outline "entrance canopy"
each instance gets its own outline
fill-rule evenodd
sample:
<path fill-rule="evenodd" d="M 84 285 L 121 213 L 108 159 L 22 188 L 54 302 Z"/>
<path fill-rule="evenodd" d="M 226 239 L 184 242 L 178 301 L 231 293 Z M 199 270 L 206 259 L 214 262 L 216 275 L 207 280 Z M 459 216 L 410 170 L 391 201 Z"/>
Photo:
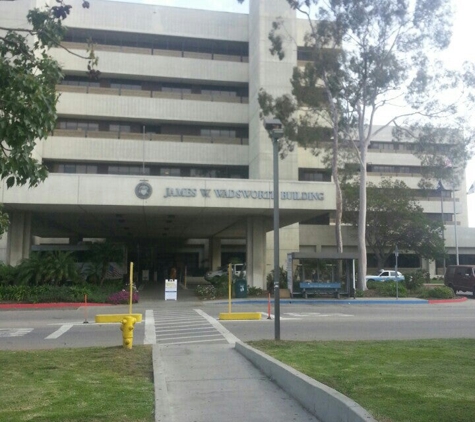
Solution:
<path fill-rule="evenodd" d="M 248 217 L 264 217 L 265 231 L 272 231 L 273 200 L 272 181 L 232 179 L 218 179 L 124 176 L 85 174 L 51 174 L 45 182 L 36 188 L 18 187 L 2 190 L 2 200 L 5 210 L 11 212 L 31 213 L 31 235 L 47 238 L 65 237 L 84 238 L 106 238 L 125 239 L 130 238 L 153 239 L 159 238 L 178 239 L 203 238 L 245 238 Z M 319 216 L 335 208 L 334 186 L 328 182 L 280 182 L 280 221 L 281 227 Z"/>

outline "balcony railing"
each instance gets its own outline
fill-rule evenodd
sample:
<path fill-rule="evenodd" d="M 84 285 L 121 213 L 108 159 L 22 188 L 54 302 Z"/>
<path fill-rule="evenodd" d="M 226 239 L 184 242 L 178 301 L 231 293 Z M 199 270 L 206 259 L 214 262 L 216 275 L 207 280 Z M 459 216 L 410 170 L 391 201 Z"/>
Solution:
<path fill-rule="evenodd" d="M 213 137 L 203 136 L 175 135 L 148 133 L 143 134 L 139 133 L 108 131 L 88 130 L 76 129 L 78 130 L 55 129 L 51 136 L 62 137 L 77 137 L 84 138 L 107 139 L 139 140 L 152 141 L 172 142 L 195 143 L 203 143 L 233 145 L 249 145 L 249 138 L 243 138 Z"/>
<path fill-rule="evenodd" d="M 175 50 L 169 50 L 150 48 L 119 46 L 99 44 L 94 44 L 94 51 L 103 51 L 127 53 L 160 56 L 175 57 L 222 61 L 239 62 L 248 63 L 250 57 L 239 55 L 233 55 L 210 53 L 205 53 L 185 51 Z M 62 42 L 61 45 L 68 49 L 74 49 L 87 50 L 88 45 L 84 43 L 70 42 Z"/>
<path fill-rule="evenodd" d="M 93 87 L 85 86 L 61 85 L 56 85 L 56 90 L 60 92 L 85 93 L 107 95 L 129 96 L 134 97 L 157 98 L 178 99 L 182 100 L 203 101 L 215 102 L 236 103 L 248 104 L 249 99 L 246 97 L 206 94 L 177 93 L 173 92 L 144 90 L 120 88 Z"/>

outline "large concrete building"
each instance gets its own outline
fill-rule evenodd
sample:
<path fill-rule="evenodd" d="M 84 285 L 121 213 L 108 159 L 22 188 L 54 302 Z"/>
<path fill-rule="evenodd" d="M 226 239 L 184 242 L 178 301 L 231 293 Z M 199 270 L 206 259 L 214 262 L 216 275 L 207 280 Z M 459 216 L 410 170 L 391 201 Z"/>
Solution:
<path fill-rule="evenodd" d="M 14 264 L 45 245 L 81 245 L 88 239 L 105 238 L 123 242 L 127 245 L 128 259 L 159 275 L 173 263 L 187 266 L 190 271 L 203 267 L 215 268 L 234 257 L 247 261 L 249 284 L 262 287 L 273 265 L 272 217 L 273 203 L 272 144 L 259 116 L 258 91 L 262 87 L 275 96 L 289 92 L 292 69 L 299 63 L 299 46 L 303 46 L 306 23 L 297 19 L 284 0 L 250 0 L 250 14 L 239 14 L 95 0 L 89 9 L 82 9 L 80 0 L 73 0 L 73 14 L 67 20 L 68 31 L 63 46 L 75 53 L 84 55 L 88 38 L 93 40 L 101 74 L 100 81 L 90 81 L 85 74 L 85 61 L 60 47 L 51 52 L 63 66 L 65 77 L 58 89 L 60 93 L 57 128 L 47 140 L 39 144 L 35 153 L 50 170 L 49 178 L 37 188 L 1 188 L 1 201 L 11 216 L 11 227 L 2 240 L 3 261 Z M 330 175 L 321 160 L 302 148 L 297 148 L 280 162 L 281 262 L 285 263 L 287 253 L 301 251 L 326 252 L 335 250 L 333 219 L 335 195 Z M 376 181 L 383 176 L 395 176 L 417 189 L 419 161 L 404 144 L 395 145 L 388 134 L 373 141 L 369 155 L 369 180 Z M 461 255 L 470 260 L 475 259 L 474 233 L 468 229 L 464 183 L 453 202 L 449 192 L 443 203 L 447 225 L 446 242 L 450 254 L 454 254 L 456 242 Z M 292 40 L 285 47 L 288 53 L 282 61 L 270 54 L 268 34 L 277 15 L 283 17 Z M 0 20 L 3 27 L 24 22 L 27 9 L 45 1 L 0 2 Z M 434 190 L 434 197 L 420 201 L 426 212 L 441 218 L 440 194 Z M 356 252 L 356 240 L 350 228 L 343 228 L 345 251 Z M 407 266 L 423 266 L 436 274 L 436 264 L 409 260 Z M 457 206 L 458 238 L 455 242 L 453 203 Z"/>

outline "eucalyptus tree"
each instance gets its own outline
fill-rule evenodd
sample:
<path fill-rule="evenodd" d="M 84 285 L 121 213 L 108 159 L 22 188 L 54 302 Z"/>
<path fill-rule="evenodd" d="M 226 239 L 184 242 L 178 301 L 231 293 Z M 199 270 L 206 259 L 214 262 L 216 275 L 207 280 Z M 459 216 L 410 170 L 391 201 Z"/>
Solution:
<path fill-rule="evenodd" d="M 445 257 L 445 248 L 442 234 L 443 226 L 439 220 L 435 221 L 427 216 L 415 197 L 415 191 L 399 180 L 383 179 L 379 184 L 367 183 L 367 229 L 365 235 L 366 244 L 377 260 L 379 268 L 384 268 L 388 258 L 393 254 L 396 244 L 400 252 L 409 252 L 414 253 L 423 258 L 431 260 L 439 259 Z M 359 183 L 353 182 L 344 185 L 344 206 L 343 221 L 357 227 L 358 223 L 358 212 L 360 208 L 359 199 Z"/>
<path fill-rule="evenodd" d="M 263 91 L 259 97 L 263 113 L 275 113 L 291 128 L 287 134 L 293 140 L 320 149 L 325 138 L 299 139 L 301 128 L 308 133 L 322 125 L 329 128 L 332 154 L 331 165 L 337 192 L 337 226 L 342 211 L 338 164 L 342 151 L 349 152 L 342 145 L 351 147 L 357 164 L 359 185 L 358 242 L 359 257 L 358 287 L 365 290 L 366 258 L 366 227 L 368 147 L 374 138 L 389 126 L 395 126 L 395 139 L 405 138 L 416 145 L 415 154 L 432 169 L 422 184 L 437 178 L 441 160 L 450 162 L 452 168 L 463 168 L 468 157 L 466 138 L 452 134 L 465 124 L 461 118 L 455 118 L 466 94 L 464 82 L 470 82 L 473 74 L 472 68 L 468 65 L 459 71 L 447 70 L 436 58 L 438 53 L 450 44 L 452 14 L 450 0 L 285 0 L 291 8 L 304 15 L 308 24 L 304 50 L 308 57 L 305 66 L 295 68 L 292 77 L 292 93 L 279 98 L 273 98 Z M 282 42 L 287 33 L 284 21 L 277 18 L 269 35 L 272 53 L 283 57 Z M 445 145 L 443 155 L 436 145 L 436 140 Z M 445 92 L 450 92 L 452 97 L 443 97 Z M 341 242 L 337 231 L 337 246 Z"/>

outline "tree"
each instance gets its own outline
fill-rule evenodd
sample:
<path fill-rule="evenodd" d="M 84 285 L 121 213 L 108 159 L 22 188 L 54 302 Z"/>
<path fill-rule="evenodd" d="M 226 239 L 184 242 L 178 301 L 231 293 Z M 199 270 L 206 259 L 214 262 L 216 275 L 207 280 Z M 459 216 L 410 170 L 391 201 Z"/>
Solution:
<path fill-rule="evenodd" d="M 100 284 L 102 286 L 106 276 L 107 271 L 111 262 L 121 263 L 124 258 L 124 254 L 123 245 L 107 241 L 102 242 L 97 242 L 92 244 L 89 251 L 87 260 L 93 264 L 91 268 L 97 271 L 94 275 L 97 277 Z"/>
<path fill-rule="evenodd" d="M 0 27 L 0 80 L 0 180 L 6 180 L 7 187 L 27 184 L 31 187 L 36 186 L 47 177 L 47 168 L 33 156 L 34 149 L 38 141 L 45 139 L 54 129 L 57 117 L 56 106 L 59 97 L 55 89 L 56 84 L 63 78 L 60 66 L 48 53 L 49 48 L 59 46 L 65 32 L 63 22 L 70 13 L 71 7 L 62 0 L 56 0 L 56 5 L 39 9 L 31 9 L 27 15 L 28 28 L 16 28 Z M 98 76 L 94 66 L 98 63 L 92 48 L 89 55 L 82 58 L 89 60 L 88 69 L 90 76 Z M 1 223 L 0 233 L 4 232 L 7 226 Z M 83 7 L 88 8 L 90 3 L 83 1 Z"/>
<path fill-rule="evenodd" d="M 53 251 L 51 252 L 34 252 L 29 258 L 22 261 L 18 267 L 18 271 L 17 278 L 20 283 L 33 285 L 54 285 L 59 286 L 69 281 L 76 282 L 79 278 L 78 269 L 74 258 L 71 252 Z"/>
<path fill-rule="evenodd" d="M 304 41 L 309 60 L 304 69 L 295 69 L 292 79 L 293 95 L 274 99 L 261 94 L 263 106 L 270 100 L 273 109 L 263 108 L 264 112 L 278 110 L 281 105 L 285 105 L 291 126 L 313 128 L 323 123 L 330 127 L 333 138 L 332 172 L 335 180 L 338 175 L 336 169 L 341 142 L 352 146 L 359 168 L 359 181 L 358 246 L 359 254 L 358 287 L 365 290 L 366 260 L 367 153 L 369 145 L 376 135 L 390 125 L 397 126 L 399 134 L 404 133 L 417 145 L 418 156 L 431 163 L 434 176 L 438 167 L 436 163 L 442 159 L 450 161 L 452 168 L 464 169 L 468 155 L 466 143 L 443 129 L 449 126 L 462 129 L 465 123 L 462 119 L 454 118 L 468 96 L 465 83 L 473 81 L 473 66 L 466 65 L 461 72 L 447 70 L 433 58 L 435 53 L 447 47 L 450 40 L 450 0 L 327 0 L 286 0 L 290 8 L 305 14 L 310 29 Z M 285 23 L 277 19 L 270 34 L 271 52 L 283 57 L 282 27 Z M 375 126 L 376 118 L 385 107 L 397 105 L 402 112 L 393 112 L 379 128 Z M 429 133 L 437 134 L 438 145 L 445 144 L 443 153 L 425 136 Z M 448 103 L 441 93 L 459 91 L 456 99 L 452 96 Z M 337 216 L 339 211 L 338 181 L 334 180 L 337 187 Z M 291 116 L 298 110 L 304 116 Z M 319 139 L 313 142 L 318 149 Z"/>
<path fill-rule="evenodd" d="M 414 198 L 414 192 L 402 181 L 387 179 L 383 179 L 378 186 L 368 182 L 367 189 L 367 216 L 366 243 L 368 247 L 376 256 L 378 263 L 378 268 L 384 268 L 387 260 L 394 252 L 396 244 L 400 251 L 411 251 L 424 258 L 433 260 L 441 258 L 446 254 L 442 234 L 443 227 L 441 222 L 432 220 L 427 217 L 423 209 Z M 344 185 L 344 207 L 343 222 L 352 224 L 355 228 L 359 224 L 358 211 L 360 207 L 358 182 Z"/>

